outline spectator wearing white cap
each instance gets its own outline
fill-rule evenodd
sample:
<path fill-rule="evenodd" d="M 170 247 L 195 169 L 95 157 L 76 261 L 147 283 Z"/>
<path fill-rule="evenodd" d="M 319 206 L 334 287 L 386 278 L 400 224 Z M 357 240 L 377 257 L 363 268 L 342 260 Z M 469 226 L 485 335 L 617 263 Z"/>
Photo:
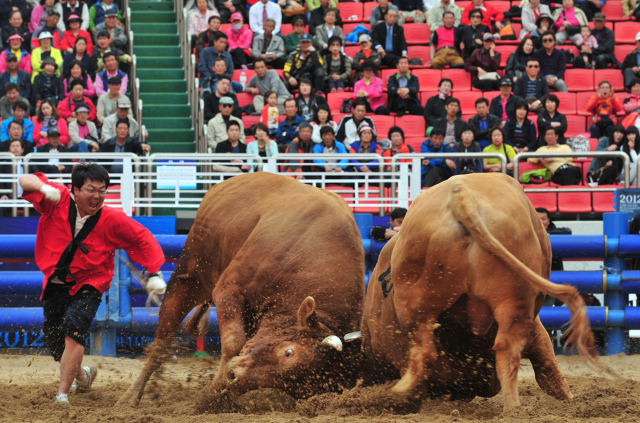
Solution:
<path fill-rule="evenodd" d="M 40 47 L 35 48 L 32 52 L 31 58 L 32 66 L 32 82 L 34 81 L 36 76 L 43 71 L 43 60 L 46 58 L 52 58 L 57 64 L 56 74 L 60 75 L 60 69 L 63 64 L 63 59 L 61 51 L 51 45 L 53 38 L 52 34 L 45 31 L 39 34 Z"/>
<path fill-rule="evenodd" d="M 483 34 L 483 47 L 474 50 L 470 57 L 465 61 L 465 70 L 472 74 L 474 88 L 484 91 L 494 91 L 498 89 L 500 77 L 497 72 L 500 67 L 501 53 L 495 51 L 495 36 L 488 32 Z"/>
<path fill-rule="evenodd" d="M 207 125 L 208 133 L 207 131 L 208 144 L 211 149 L 215 150 L 218 143 L 219 143 L 227 139 L 227 127 L 229 122 L 238 122 L 240 129 L 240 142 L 245 144 L 244 126 L 242 120 L 232 115 L 234 103 L 233 99 L 229 97 L 222 97 L 219 101 L 219 112 L 211 119 Z"/>
<path fill-rule="evenodd" d="M 129 134 L 131 138 L 138 138 L 139 128 L 138 122 L 130 115 L 131 103 L 129 99 L 125 96 L 123 96 L 117 100 L 116 107 L 116 112 L 105 119 L 102 130 L 102 139 L 106 141 L 116 136 L 116 130 L 118 121 L 125 120 L 129 122 Z"/>
<path fill-rule="evenodd" d="M 52 34 L 53 38 L 52 44 L 55 48 L 59 48 L 60 42 L 62 39 L 66 29 L 62 23 L 60 17 L 60 12 L 53 10 L 47 13 L 45 23 L 41 25 L 33 31 L 31 40 L 32 48 L 37 48 L 39 45 L 39 35 L 43 32 L 48 32 Z"/>
<path fill-rule="evenodd" d="M 118 20 L 117 11 L 112 8 L 105 11 L 105 22 L 96 25 L 95 34 L 98 34 L 103 31 L 106 31 L 110 34 L 112 42 L 116 47 L 120 49 L 124 49 L 128 41 L 128 39 L 123 28 L 118 24 Z"/>
<path fill-rule="evenodd" d="M 636 43 L 636 49 L 627 55 L 624 60 L 621 67 L 624 77 L 625 87 L 629 88 L 634 80 L 640 76 L 640 32 L 638 32 L 635 37 Z"/>

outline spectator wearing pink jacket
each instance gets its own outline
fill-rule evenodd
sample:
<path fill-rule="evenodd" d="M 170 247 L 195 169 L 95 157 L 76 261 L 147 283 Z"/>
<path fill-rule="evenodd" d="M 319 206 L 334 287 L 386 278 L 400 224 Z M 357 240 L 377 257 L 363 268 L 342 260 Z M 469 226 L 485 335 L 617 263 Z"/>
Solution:
<path fill-rule="evenodd" d="M 0 53 L 0 73 L 4 73 L 7 69 L 6 60 L 7 56 L 12 53 L 18 58 L 18 69 L 22 70 L 31 74 L 32 72 L 31 56 L 27 51 L 21 48 L 23 37 L 17 34 L 15 34 L 8 38 L 9 43 L 9 47 Z"/>
<path fill-rule="evenodd" d="M 367 111 L 380 115 L 389 115 L 389 113 L 383 98 L 383 92 L 384 84 L 382 80 L 374 74 L 375 70 L 375 66 L 370 63 L 365 63 L 363 67 L 363 78 L 356 82 L 353 93 L 352 98 L 354 102 L 359 98 L 366 98 L 368 101 Z"/>
<path fill-rule="evenodd" d="M 235 69 L 239 69 L 244 65 L 252 61 L 252 51 L 253 31 L 243 25 L 243 17 L 241 13 L 236 12 L 231 15 L 230 20 L 233 26 L 225 32 L 228 37 L 228 48 L 233 60 Z"/>

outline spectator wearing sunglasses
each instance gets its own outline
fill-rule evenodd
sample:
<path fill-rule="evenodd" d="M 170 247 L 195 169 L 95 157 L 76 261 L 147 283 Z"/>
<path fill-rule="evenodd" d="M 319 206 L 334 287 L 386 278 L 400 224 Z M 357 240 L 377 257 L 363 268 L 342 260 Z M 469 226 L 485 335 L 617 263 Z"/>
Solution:
<path fill-rule="evenodd" d="M 516 81 L 514 92 L 515 95 L 525 99 L 528 104 L 529 112 L 539 114 L 543 109 L 545 99 L 549 94 L 549 87 L 547 81 L 539 75 L 540 69 L 540 62 L 534 57 L 532 57 L 527 60 L 526 67 L 526 73 Z"/>
<path fill-rule="evenodd" d="M 566 58 L 564 52 L 556 48 L 556 39 L 555 34 L 551 31 L 545 31 L 542 36 L 543 47 L 537 51 L 534 56 L 539 62 L 541 75 L 545 78 L 551 90 L 562 92 L 568 92 L 567 85 L 563 79 L 566 69 Z"/>

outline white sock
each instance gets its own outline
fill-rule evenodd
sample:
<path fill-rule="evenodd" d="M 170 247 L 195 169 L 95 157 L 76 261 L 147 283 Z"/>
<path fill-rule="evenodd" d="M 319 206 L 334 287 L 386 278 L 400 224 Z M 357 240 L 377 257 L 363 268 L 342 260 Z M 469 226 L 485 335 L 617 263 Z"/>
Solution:
<path fill-rule="evenodd" d="M 56 399 L 60 400 L 67 399 L 68 399 L 68 394 L 60 393 L 58 393 L 56 397 Z"/>

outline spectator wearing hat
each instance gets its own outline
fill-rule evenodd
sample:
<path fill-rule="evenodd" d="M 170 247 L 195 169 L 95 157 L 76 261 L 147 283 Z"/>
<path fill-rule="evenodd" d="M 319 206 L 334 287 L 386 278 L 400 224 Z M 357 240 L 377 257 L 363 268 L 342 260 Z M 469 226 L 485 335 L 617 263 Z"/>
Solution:
<path fill-rule="evenodd" d="M 124 50 L 126 45 L 127 45 L 128 39 L 123 28 L 118 24 L 118 18 L 117 13 L 115 9 L 112 8 L 105 11 L 105 20 L 102 24 L 96 25 L 95 32 L 97 34 L 103 31 L 107 31 L 109 34 L 113 44 L 118 48 Z"/>
<path fill-rule="evenodd" d="M 97 119 L 100 124 L 103 124 L 105 119 L 116 112 L 116 104 L 118 99 L 126 95 L 120 92 L 121 86 L 121 79 L 116 76 L 108 79 L 108 92 L 102 95 L 98 98 L 97 109 Z M 131 115 L 131 109 L 129 109 L 129 115 Z"/>
<path fill-rule="evenodd" d="M 50 57 L 44 59 L 42 66 L 43 68 L 43 72 L 39 73 L 34 80 L 33 85 L 33 102 L 37 105 L 43 101 L 47 100 L 56 105 L 65 97 L 65 90 L 62 78 L 57 73 L 56 75 L 57 66 L 56 62 Z"/>
<path fill-rule="evenodd" d="M 381 78 L 375 76 L 375 66 L 371 63 L 365 63 L 363 66 L 363 78 L 358 81 L 354 84 L 354 90 L 352 96 L 352 101 L 356 101 L 358 99 L 362 99 L 366 100 L 367 107 L 367 111 L 380 115 L 388 115 L 389 113 L 383 97 L 384 83 Z"/>
<path fill-rule="evenodd" d="M 2 43 L 5 47 L 9 47 L 9 38 L 14 35 L 20 35 L 22 45 L 14 50 L 22 49 L 28 52 L 31 50 L 31 33 L 27 25 L 24 23 L 23 16 L 19 10 L 12 10 L 8 14 L 9 24 L 2 25 L 1 36 Z M 6 4 L 9 2 L 3 2 L 0 6 L 2 8 L 2 4 Z"/>
<path fill-rule="evenodd" d="M 456 98 L 450 97 L 445 100 L 444 106 L 447 112 L 445 117 L 437 119 L 433 124 L 434 128 L 442 128 L 445 132 L 444 142 L 454 149 L 457 142 L 463 141 L 461 137 L 463 129 L 468 124 L 457 115 L 460 113 L 461 108 L 460 101 Z"/>
<path fill-rule="evenodd" d="M 95 62 L 87 52 L 87 40 L 83 37 L 79 37 L 76 41 L 73 51 L 64 55 L 63 64 L 63 75 L 67 76 L 70 74 L 71 66 L 77 62 L 81 63 L 88 76 L 93 80 L 95 77 Z"/>
<path fill-rule="evenodd" d="M 34 125 L 32 121 L 28 118 L 30 107 L 28 102 L 19 100 L 13 104 L 13 116 L 3 119 L 2 123 L 0 126 L 0 141 L 4 142 L 9 140 L 13 137 L 10 136 L 9 127 L 12 122 L 19 124 L 23 129 L 22 139 L 33 143 L 33 137 Z"/>
<path fill-rule="evenodd" d="M 547 31 L 554 31 L 553 25 L 554 21 L 550 14 L 542 13 L 536 20 L 536 25 L 538 29 L 529 35 L 534 43 L 536 49 L 543 47 L 542 40 L 542 34 Z"/>
<path fill-rule="evenodd" d="M 470 18 L 471 24 L 467 26 L 460 27 L 462 42 L 464 43 L 464 47 L 460 46 L 460 50 L 464 52 L 464 58 L 468 59 L 475 50 L 483 48 L 483 39 L 485 34 L 491 33 L 491 28 L 487 25 L 481 23 L 483 17 L 483 13 L 481 9 L 476 9 L 472 11 Z"/>
<path fill-rule="evenodd" d="M 459 27 L 461 21 L 462 9 L 456 5 L 450 0 L 442 0 L 431 7 L 429 14 L 428 20 L 430 29 L 433 32 L 445 24 L 443 22 L 444 12 L 450 12 L 454 14 L 454 27 Z"/>
<path fill-rule="evenodd" d="M 68 125 L 69 139 L 70 137 L 69 146 L 72 151 L 97 151 L 101 148 L 98 142 L 98 134 L 96 124 L 90 121 L 89 118 L 90 111 L 88 107 L 81 104 L 76 110 L 76 120 L 72 122 Z"/>
<path fill-rule="evenodd" d="M 352 68 L 351 59 L 342 52 L 343 40 L 340 38 L 335 36 L 330 38 L 328 42 L 329 46 L 329 52 L 323 56 L 325 80 L 324 88 L 330 90 L 330 92 L 343 92 L 345 87 L 348 86 Z"/>
<path fill-rule="evenodd" d="M 357 81 L 361 79 L 363 75 L 363 67 L 365 63 L 373 64 L 377 70 L 382 63 L 382 55 L 372 48 L 373 45 L 371 35 L 364 33 L 359 36 L 358 40 L 361 50 L 354 55 L 352 64 L 352 68 L 357 71 L 354 81 Z"/>
<path fill-rule="evenodd" d="M 69 19 L 67 23 L 68 30 L 65 32 L 60 44 L 60 50 L 64 51 L 67 53 L 73 53 L 77 40 L 81 37 L 85 39 L 87 43 L 87 54 L 92 55 L 94 46 L 91 35 L 88 31 L 82 30 L 80 27 L 83 20 L 77 15 L 74 14 L 69 16 Z"/>
<path fill-rule="evenodd" d="M 213 45 L 213 43 L 217 34 L 220 33 L 221 19 L 219 16 L 211 16 L 208 20 L 208 29 L 202 32 L 197 36 L 195 46 L 196 52 L 196 56 L 199 57 L 204 49 Z"/>
<path fill-rule="evenodd" d="M 26 0 L 11 0 L 0 3 L 0 27 L 4 27 L 10 23 L 12 16 L 12 12 L 15 11 L 19 12 L 23 16 L 28 16 L 28 6 Z"/>
<path fill-rule="evenodd" d="M 339 0 L 305 0 L 310 11 L 309 16 L 309 32 L 312 36 L 315 35 L 315 29 L 320 26 L 324 24 L 324 18 L 326 11 L 330 8 L 336 8 Z M 336 24 L 342 27 L 343 23 L 339 13 L 338 18 Z"/>
<path fill-rule="evenodd" d="M 295 32 L 288 34 L 285 38 L 285 51 L 289 54 L 299 48 L 299 42 L 300 36 L 305 32 L 306 26 L 304 17 L 300 16 L 295 16 L 292 21 L 292 26 Z"/>
<path fill-rule="evenodd" d="M 233 59 L 227 50 L 228 44 L 228 37 L 225 33 L 221 32 L 216 35 L 213 46 L 203 49 L 197 67 L 198 72 L 201 78 L 203 78 L 211 75 L 215 61 L 221 58 L 225 60 L 229 74 L 233 74 L 235 68 L 234 66 Z"/>
<path fill-rule="evenodd" d="M 454 27 L 455 16 L 452 12 L 446 11 L 443 17 L 443 26 L 439 28 L 432 34 L 430 51 L 431 63 L 432 69 L 442 69 L 447 65 L 454 66 L 459 65 L 463 65 L 464 61 L 459 50 L 462 40 L 462 31 L 458 28 Z"/>
<path fill-rule="evenodd" d="M 228 39 L 228 43 L 229 51 L 233 59 L 235 68 L 239 68 L 244 65 L 252 61 L 252 48 L 253 32 L 248 27 L 244 26 L 242 13 L 237 12 L 231 15 L 232 26 L 226 32 Z"/>
<path fill-rule="evenodd" d="M 473 81 L 472 83 L 474 88 L 484 91 L 492 91 L 497 90 L 499 82 L 499 76 L 497 72 L 500 67 L 501 53 L 495 51 L 495 38 L 493 34 L 486 32 L 483 36 L 483 47 L 474 50 L 470 57 L 465 61 L 465 70 L 472 74 Z"/>
<path fill-rule="evenodd" d="M 44 100 L 37 109 L 36 115 L 33 120 L 34 125 L 33 136 L 34 143 L 36 147 L 46 144 L 48 135 L 50 129 L 55 128 L 58 132 L 60 139 L 59 141 L 64 145 L 69 145 L 69 139 L 67 122 L 60 115 L 55 104 L 49 100 Z"/>
<path fill-rule="evenodd" d="M 372 38 L 374 47 L 382 58 L 382 64 L 391 67 L 395 67 L 398 59 L 402 56 L 406 56 L 408 47 L 404 33 L 404 28 L 397 24 L 398 13 L 393 10 L 389 10 L 385 16 L 385 22 L 375 25 L 372 29 Z"/>
<path fill-rule="evenodd" d="M 556 48 L 556 35 L 551 31 L 546 31 L 542 36 L 543 47 L 533 55 L 538 59 L 540 66 L 540 72 L 547 81 L 550 88 L 556 91 L 563 92 L 568 92 L 567 85 L 563 79 L 566 69 L 566 57 L 563 51 Z"/>
<path fill-rule="evenodd" d="M 204 113 L 204 117 L 207 122 L 217 114 L 219 110 L 219 102 L 222 97 L 230 97 L 234 102 L 234 107 L 232 113 L 236 117 L 241 118 L 242 112 L 239 107 L 236 95 L 230 91 L 231 84 L 231 80 L 227 75 L 223 75 L 217 79 L 216 90 L 205 94 L 203 99 L 205 104 Z"/>
<path fill-rule="evenodd" d="M 409 73 L 409 59 L 406 57 L 401 57 L 398 61 L 397 68 L 399 72 L 389 77 L 388 84 L 388 92 L 389 98 L 388 103 L 390 111 L 395 113 L 399 116 L 409 114 L 422 116 L 424 113 L 424 109 L 421 105 L 417 96 L 420 89 L 420 85 L 418 77 Z"/>
<path fill-rule="evenodd" d="M 129 99 L 125 96 L 124 96 L 117 100 L 116 107 L 116 113 L 111 115 L 105 119 L 102 130 L 102 139 L 106 141 L 116 136 L 117 123 L 120 121 L 127 121 L 129 125 L 129 136 L 132 138 L 138 138 L 139 126 L 138 122 L 130 115 L 131 103 Z"/>
<path fill-rule="evenodd" d="M 367 125 L 363 125 L 358 129 L 359 140 L 351 143 L 349 152 L 352 154 L 381 154 L 381 149 L 377 143 L 377 137 L 374 129 Z M 377 159 L 366 162 L 356 159 L 351 159 L 350 161 L 353 167 L 354 171 L 362 173 L 370 173 L 379 171 L 379 163 Z"/>
<path fill-rule="evenodd" d="M 65 29 L 63 24 L 60 28 L 59 23 L 61 23 L 60 14 L 56 11 L 52 11 L 47 14 L 47 22 L 36 29 L 32 34 L 31 42 L 32 44 L 32 48 L 36 48 L 40 46 L 40 42 L 39 37 L 41 33 L 46 32 L 50 33 L 53 39 L 52 44 L 54 47 L 59 49 L 61 41 L 64 35 Z"/>
<path fill-rule="evenodd" d="M 286 85 L 290 92 L 298 88 L 299 81 L 304 78 L 308 79 L 314 83 L 314 88 L 319 92 L 323 90 L 324 79 L 323 60 L 315 49 L 312 44 L 312 38 L 310 34 L 303 34 L 300 38 L 300 50 L 293 53 L 289 56 L 284 66 L 284 74 Z"/>
<path fill-rule="evenodd" d="M 17 83 L 9 82 L 4 87 L 4 96 L 0 98 L 0 117 L 4 120 L 9 118 L 13 116 L 13 107 L 16 102 L 20 101 L 29 104 L 28 100 L 20 95 L 20 88 Z"/>
<path fill-rule="evenodd" d="M 232 115 L 234 104 L 233 99 L 229 97 L 222 97 L 219 101 L 219 112 L 208 122 L 207 126 L 208 130 L 207 134 L 208 142 L 208 146 L 215 151 L 217 145 L 221 142 L 227 139 L 227 127 L 230 122 L 238 122 L 240 130 L 240 142 L 244 144 L 246 138 L 244 132 L 244 126 L 242 120 Z"/>
<path fill-rule="evenodd" d="M 515 104 L 518 97 L 513 94 L 513 82 L 510 77 L 503 77 L 500 81 L 499 85 L 500 95 L 492 99 L 490 107 L 490 113 L 501 119 L 501 126 L 504 126 L 509 119 L 515 118 Z"/>
<path fill-rule="evenodd" d="M 273 31 L 275 27 L 275 21 L 271 19 L 267 19 L 263 26 L 264 31 L 260 34 L 257 34 L 253 39 L 252 55 L 254 59 L 261 58 L 269 65 L 277 69 L 282 69 L 286 61 L 285 54 L 285 47 L 282 37 L 274 35 Z"/>
<path fill-rule="evenodd" d="M 610 63 L 619 67 L 620 63 L 615 56 L 614 52 L 615 44 L 615 35 L 613 31 L 605 26 L 606 22 L 606 15 L 600 12 L 593 16 L 594 27 L 590 32 L 597 42 L 597 47 L 591 48 L 583 45 L 579 47 L 581 54 L 589 54 L 595 62 L 597 70 L 607 68 Z M 574 61 L 574 67 L 584 67 L 584 60 L 580 61 L 581 57 L 576 57 Z"/>
<path fill-rule="evenodd" d="M 36 76 L 43 71 L 43 67 L 44 59 L 49 58 L 54 60 L 57 66 L 56 73 L 60 76 L 60 68 L 63 64 L 63 59 L 61 51 L 51 45 L 53 38 L 51 33 L 44 31 L 39 36 L 40 46 L 34 49 L 31 56 L 32 72 L 32 82 L 34 81 Z"/>
<path fill-rule="evenodd" d="M 528 36 L 535 36 L 539 38 L 541 33 L 539 30 L 538 20 L 541 16 L 546 15 L 550 18 L 551 12 L 549 6 L 541 3 L 541 0 L 530 0 L 526 5 L 522 6 L 521 16 L 522 22 L 522 27 L 520 35 L 521 40 Z"/>
<path fill-rule="evenodd" d="M 5 88 L 4 90 L 5 85 L 15 80 L 19 87 L 20 95 L 25 98 L 31 98 L 32 89 L 31 78 L 30 74 L 23 70 L 19 69 L 18 58 L 12 53 L 5 55 L 5 65 L 6 71 L 0 74 L 0 97 L 4 96 Z"/>
<path fill-rule="evenodd" d="M 515 82 L 514 94 L 519 97 L 526 100 L 530 112 L 538 114 L 543 110 L 545 100 L 549 93 L 549 88 L 546 79 L 539 75 L 540 69 L 539 59 L 532 57 L 527 60 L 525 74 Z"/>
<path fill-rule="evenodd" d="M 89 27 L 92 32 L 96 32 L 96 27 L 101 23 L 105 22 L 106 18 L 106 12 L 112 8 L 116 10 L 118 19 L 121 20 L 122 18 L 121 12 L 119 10 L 117 4 L 114 3 L 114 0 L 100 0 L 93 5 L 89 10 L 90 18 L 90 25 Z"/>
<path fill-rule="evenodd" d="M 70 90 L 70 95 L 63 99 L 58 105 L 58 110 L 62 118 L 66 119 L 67 123 L 71 123 L 76 119 L 75 112 L 76 108 L 83 104 L 90 109 L 90 114 L 89 119 L 93 121 L 96 119 L 96 109 L 90 98 L 84 95 L 84 85 L 81 79 L 75 79 L 69 84 Z"/>
<path fill-rule="evenodd" d="M 82 20 L 81 25 L 81 29 L 87 31 L 89 30 L 90 23 L 90 19 L 89 8 L 86 3 L 82 0 L 66 0 L 61 3 L 62 11 L 62 18 L 63 22 L 67 22 L 70 16 L 76 14 L 74 15 L 80 16 Z"/>
<path fill-rule="evenodd" d="M 105 66 L 105 70 L 97 74 L 94 84 L 96 95 L 100 96 L 108 91 L 108 80 L 112 77 L 118 77 L 121 81 L 120 93 L 125 94 L 128 86 L 128 75 L 124 72 L 118 69 L 118 62 L 114 53 L 106 53 L 103 58 Z"/>
<path fill-rule="evenodd" d="M 333 37 L 339 37 L 344 44 L 345 38 L 342 28 L 338 27 L 336 24 L 339 9 L 331 8 L 325 12 L 325 24 L 316 28 L 315 40 L 314 44 L 316 49 L 323 55 L 329 52 L 329 40 Z"/>
<path fill-rule="evenodd" d="M 30 172 L 33 173 L 40 172 L 48 174 L 66 174 L 71 173 L 72 167 L 71 165 L 63 165 L 57 155 L 59 153 L 67 153 L 72 151 L 61 142 L 61 135 L 57 128 L 53 127 L 50 127 L 47 132 L 48 137 L 45 138 L 46 142 L 37 147 L 37 153 L 48 153 L 52 155 L 52 157 L 48 159 L 34 159 L 30 165 Z"/>
<path fill-rule="evenodd" d="M 640 32 L 638 32 L 635 37 L 636 43 L 636 48 L 630 53 L 626 56 L 621 66 L 622 71 L 624 78 L 625 87 L 630 88 L 632 84 L 636 78 L 640 77 Z"/>
<path fill-rule="evenodd" d="M 262 34 L 264 31 L 264 24 L 268 18 L 273 20 L 275 24 L 275 29 L 273 30 L 273 34 L 278 34 L 280 33 L 282 18 L 282 9 L 278 4 L 267 0 L 260 0 L 249 8 L 249 22 L 251 30 L 256 34 Z"/>
<path fill-rule="evenodd" d="M 60 2 L 57 0 L 45 0 L 41 5 L 34 7 L 31 13 L 31 18 L 29 28 L 33 34 L 38 28 L 48 25 L 51 28 L 57 27 L 62 34 L 66 29 L 64 23 L 59 18 L 64 14 Z M 55 12 L 58 18 L 55 22 L 53 20 L 49 20 L 52 12 Z M 53 26 L 49 24 L 53 22 Z M 23 16 L 27 16 L 25 13 Z M 34 35 L 35 38 L 38 35 Z"/>
<path fill-rule="evenodd" d="M 284 114 L 284 101 L 292 97 L 278 73 L 274 70 L 268 70 L 264 59 L 259 58 L 254 61 L 254 69 L 257 73 L 251 79 L 247 85 L 246 92 L 255 96 L 253 102 L 254 107 L 256 111 L 262 111 L 264 107 L 265 101 L 264 94 L 269 91 L 275 91 L 278 95 L 278 100 L 277 102 L 280 114 Z"/>
<path fill-rule="evenodd" d="M 141 156 L 151 151 L 151 147 L 148 144 L 140 142 L 137 138 L 131 135 L 130 124 L 129 120 L 118 120 L 116 123 L 115 131 L 112 138 L 106 139 L 103 131 L 103 139 L 105 139 L 101 146 L 100 151 L 106 153 L 133 153 Z M 110 173 L 122 173 L 124 167 L 119 163 L 115 163 L 107 166 Z"/>
<path fill-rule="evenodd" d="M 208 21 L 211 16 L 219 16 L 218 12 L 215 8 L 210 6 L 207 0 L 196 0 L 196 8 L 189 13 L 188 18 L 188 33 L 189 39 L 191 39 L 194 44 L 198 35 L 202 32 L 207 30 L 208 26 Z"/>
<path fill-rule="evenodd" d="M 370 19 L 370 24 L 372 27 L 380 23 L 383 23 L 386 15 L 389 10 L 396 10 L 396 12 L 400 12 L 396 5 L 390 4 L 388 0 L 377 0 L 378 6 L 372 9 Z"/>
<path fill-rule="evenodd" d="M 93 72 L 98 73 L 105 70 L 104 57 L 107 53 L 113 53 L 116 57 L 118 63 L 126 65 L 132 62 L 132 57 L 116 47 L 111 40 L 109 33 L 106 31 L 101 31 L 96 34 L 97 43 L 94 47 L 94 51 L 90 58 L 91 62 L 91 66 L 86 69 L 91 68 Z"/>

